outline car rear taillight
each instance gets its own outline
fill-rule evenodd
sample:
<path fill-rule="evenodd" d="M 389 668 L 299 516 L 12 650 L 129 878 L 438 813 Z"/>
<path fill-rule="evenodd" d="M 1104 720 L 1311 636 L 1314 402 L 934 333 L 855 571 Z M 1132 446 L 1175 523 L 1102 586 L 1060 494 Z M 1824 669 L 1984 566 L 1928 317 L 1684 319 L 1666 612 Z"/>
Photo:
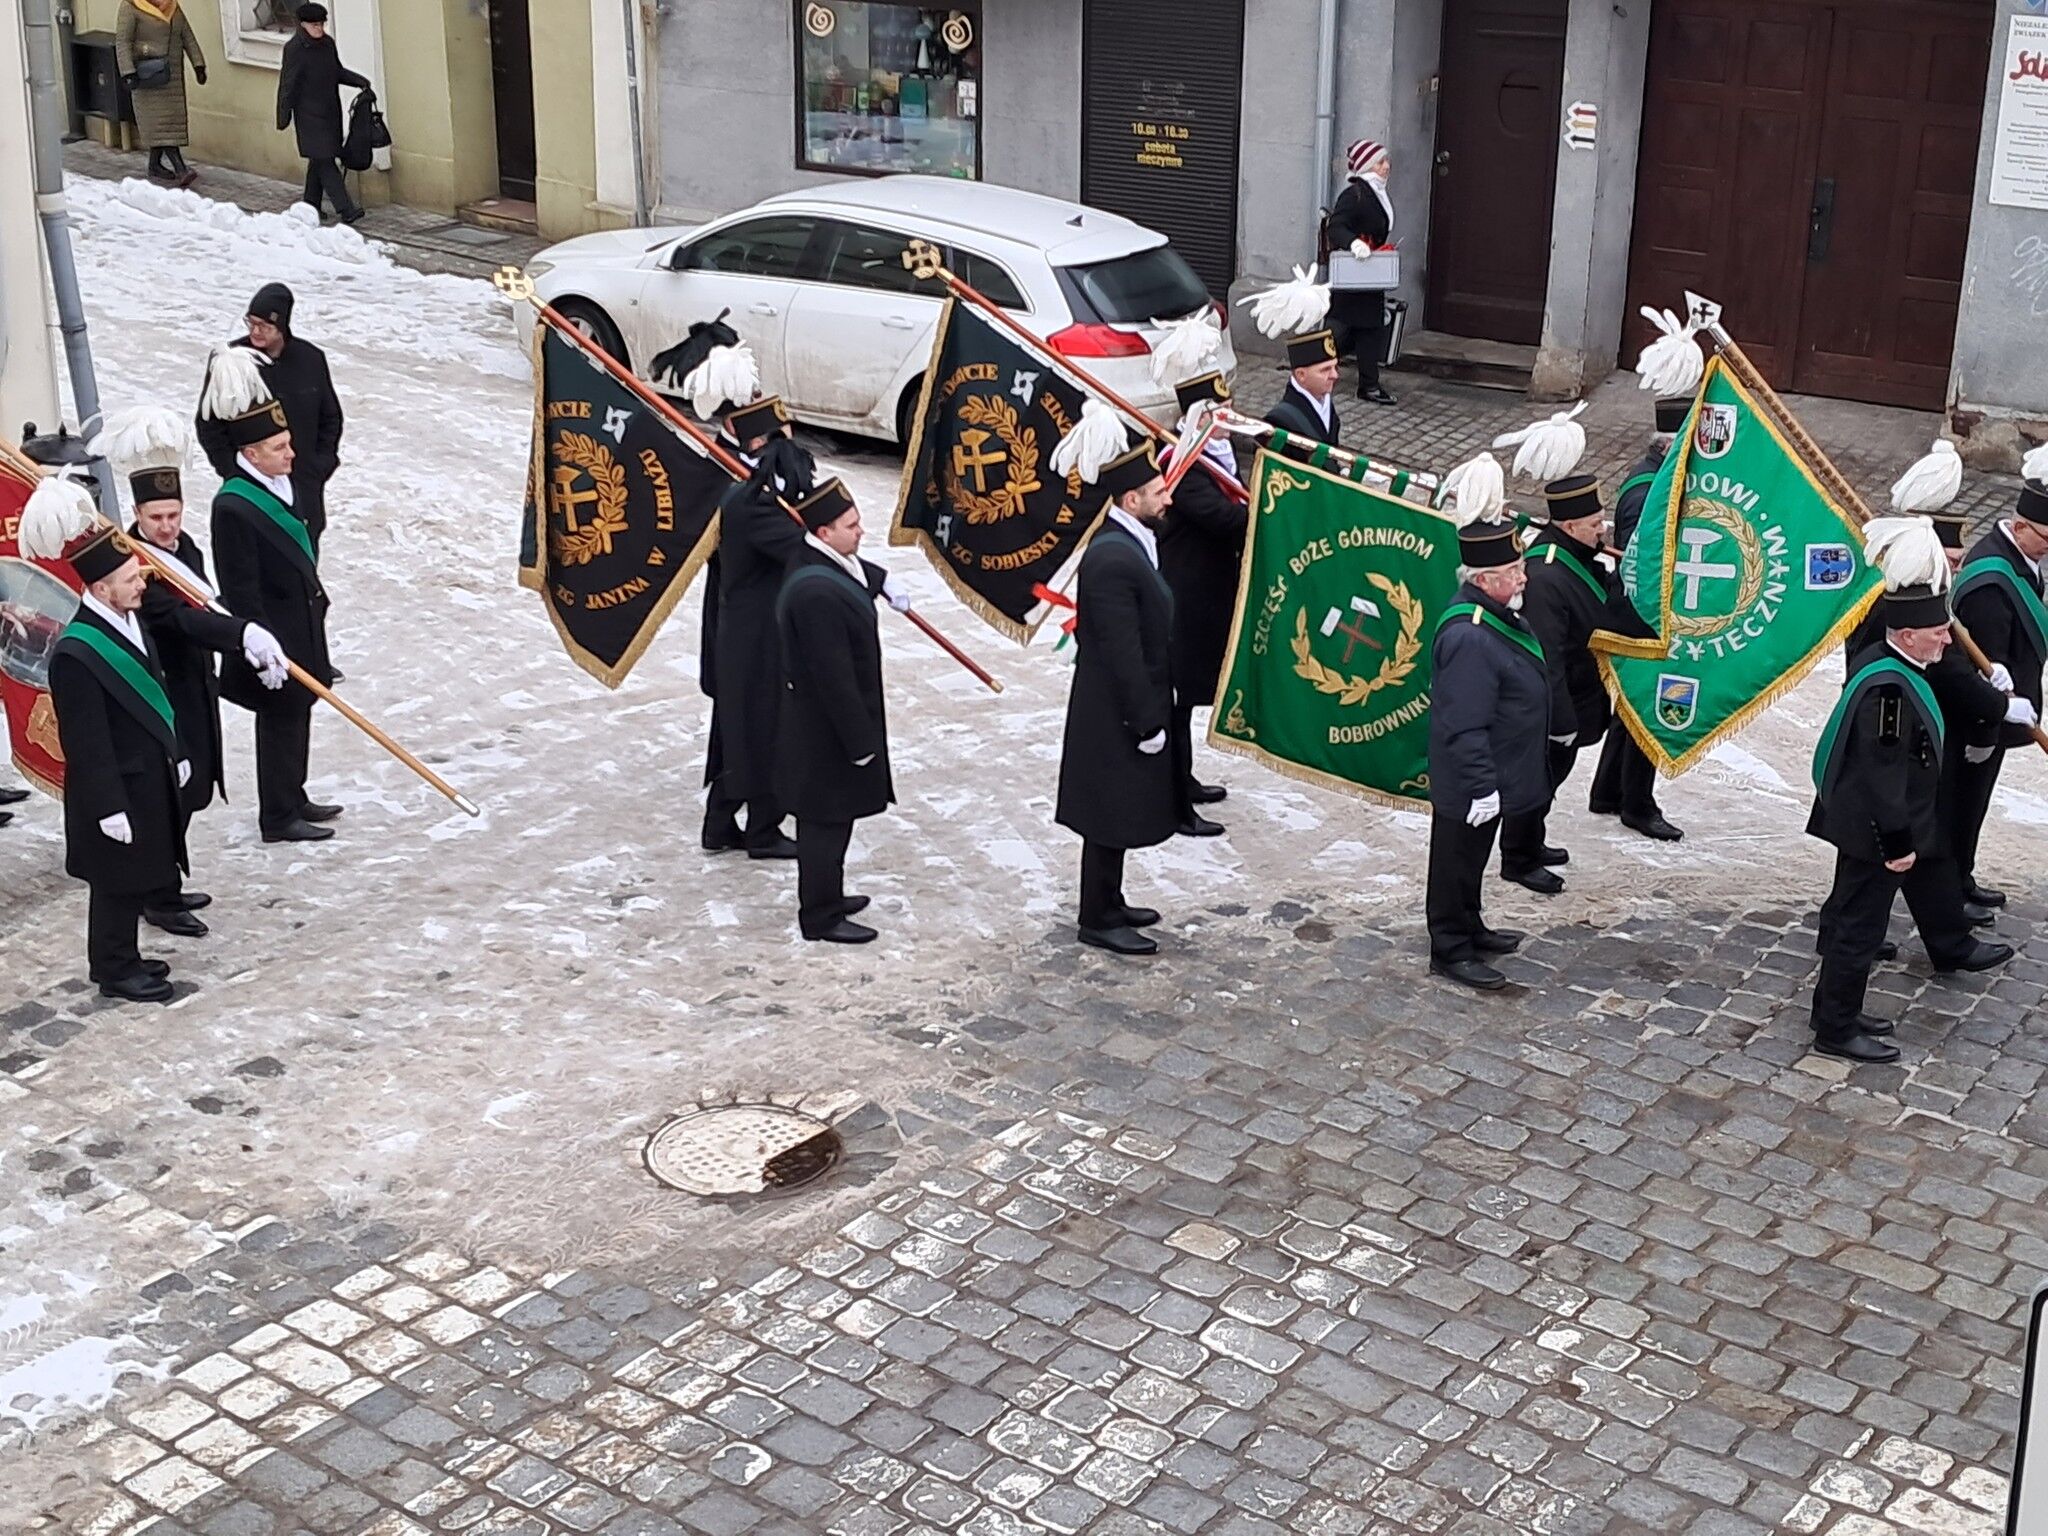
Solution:
<path fill-rule="evenodd" d="M 1047 337 L 1047 344 L 1062 356 L 1073 358 L 1104 358 L 1148 356 L 1152 348 L 1142 335 L 1125 331 L 1104 323 L 1075 323 Z"/>

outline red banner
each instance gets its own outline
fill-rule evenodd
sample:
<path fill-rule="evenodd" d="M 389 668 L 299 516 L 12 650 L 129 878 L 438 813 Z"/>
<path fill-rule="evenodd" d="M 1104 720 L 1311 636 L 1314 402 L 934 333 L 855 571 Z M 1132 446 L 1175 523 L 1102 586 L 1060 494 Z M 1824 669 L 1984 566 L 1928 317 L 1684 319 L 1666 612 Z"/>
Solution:
<path fill-rule="evenodd" d="M 5 457 L 0 457 L 0 702 L 4 704 L 13 761 L 28 783 L 54 796 L 61 796 L 65 768 L 54 714 L 47 689 L 48 665 L 56 641 L 77 608 L 77 590 L 68 571 L 61 575 L 18 554 L 18 522 L 33 483 Z"/>

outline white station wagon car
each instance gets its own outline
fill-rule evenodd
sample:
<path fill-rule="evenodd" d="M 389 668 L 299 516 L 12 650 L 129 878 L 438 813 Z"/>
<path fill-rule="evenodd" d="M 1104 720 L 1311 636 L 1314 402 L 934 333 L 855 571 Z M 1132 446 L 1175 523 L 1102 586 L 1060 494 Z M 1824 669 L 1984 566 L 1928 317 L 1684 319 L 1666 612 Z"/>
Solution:
<path fill-rule="evenodd" d="M 756 354 L 764 391 L 782 394 L 793 415 L 809 423 L 897 441 L 906 439 L 945 294 L 940 283 L 916 279 L 901 263 L 908 242 L 917 237 L 940 247 L 951 270 L 1130 403 L 1168 420 L 1173 415 L 1173 392 L 1150 376 L 1150 353 L 1160 325 L 1216 305 L 1195 274 L 1160 234 L 1121 217 L 1073 203 L 982 183 L 905 174 L 784 194 L 692 229 L 627 229 L 574 238 L 545 249 L 528 267 L 540 296 L 643 377 L 653 357 L 720 312 Z M 1228 374 L 1236 365 L 1226 329 L 1219 366 Z M 522 334 L 534 324 L 531 308 L 521 305 Z"/>

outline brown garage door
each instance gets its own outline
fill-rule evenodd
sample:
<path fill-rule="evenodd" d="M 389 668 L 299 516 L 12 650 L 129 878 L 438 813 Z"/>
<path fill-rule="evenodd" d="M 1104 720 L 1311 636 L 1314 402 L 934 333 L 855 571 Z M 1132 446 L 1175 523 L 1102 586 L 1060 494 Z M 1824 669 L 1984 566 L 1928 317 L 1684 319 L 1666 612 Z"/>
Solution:
<path fill-rule="evenodd" d="M 1838 6 L 1785 0 L 1660 0 L 1653 23 L 1632 259 L 1627 359 L 1647 337 L 1633 314 L 1641 303 L 1677 309 L 1688 287 L 1724 303 L 1728 327 L 1776 386 L 1932 410 L 1943 406 L 1960 291 L 1992 19 L 1989 0 L 1872 0 Z"/>

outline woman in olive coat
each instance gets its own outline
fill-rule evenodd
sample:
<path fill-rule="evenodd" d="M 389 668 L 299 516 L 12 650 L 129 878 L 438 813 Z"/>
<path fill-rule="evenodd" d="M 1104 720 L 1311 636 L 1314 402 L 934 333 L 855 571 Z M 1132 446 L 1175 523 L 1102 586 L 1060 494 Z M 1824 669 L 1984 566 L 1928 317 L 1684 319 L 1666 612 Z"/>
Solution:
<path fill-rule="evenodd" d="M 197 84 L 206 84 L 207 62 L 187 17 L 176 0 L 123 0 L 116 23 L 117 68 L 130 93 L 140 140 L 149 151 L 148 174 L 152 180 L 185 188 L 197 179 L 183 159 L 182 149 L 190 140 L 183 64 L 189 58 Z"/>

